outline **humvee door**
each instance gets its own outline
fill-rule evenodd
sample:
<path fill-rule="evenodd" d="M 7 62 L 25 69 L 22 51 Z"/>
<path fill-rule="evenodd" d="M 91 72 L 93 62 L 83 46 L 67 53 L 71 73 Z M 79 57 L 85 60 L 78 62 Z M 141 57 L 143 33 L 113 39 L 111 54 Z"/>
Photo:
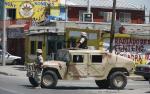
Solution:
<path fill-rule="evenodd" d="M 90 62 L 89 61 L 87 65 L 88 71 L 88 76 L 93 77 L 99 77 L 104 75 L 105 69 L 106 60 L 104 56 L 106 55 L 102 54 L 90 54 L 90 56 L 89 60 Z"/>
<path fill-rule="evenodd" d="M 69 68 L 68 73 L 74 78 L 80 79 L 78 78 L 82 77 L 86 77 L 87 75 L 87 63 L 88 57 L 87 59 L 87 54 L 72 54 L 72 60 L 69 64 Z"/>

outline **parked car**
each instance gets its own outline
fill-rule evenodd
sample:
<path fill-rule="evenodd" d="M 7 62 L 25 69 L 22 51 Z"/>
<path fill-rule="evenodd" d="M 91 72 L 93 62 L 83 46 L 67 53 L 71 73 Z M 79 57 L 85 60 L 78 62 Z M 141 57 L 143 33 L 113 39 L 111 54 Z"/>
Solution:
<path fill-rule="evenodd" d="M 5 58 L 6 64 L 17 64 L 21 63 L 21 57 L 12 55 L 10 53 L 6 52 L 5 53 Z M 2 58 L 3 52 L 4 51 L 0 50 L 0 64 L 2 64 L 2 60 L 3 56 Z"/>
<path fill-rule="evenodd" d="M 140 75 L 144 77 L 145 80 L 149 80 L 150 78 L 150 61 L 149 63 L 142 65 L 137 65 L 135 69 L 135 72 L 133 72 L 137 75 Z"/>
<path fill-rule="evenodd" d="M 127 82 L 127 75 L 128 77 L 130 73 L 133 72 L 134 66 L 134 62 L 130 59 L 111 53 L 107 52 L 103 52 L 99 50 L 92 50 L 86 49 L 78 50 L 74 50 L 60 49 L 56 55 L 56 60 L 46 61 L 44 62 L 43 67 L 41 83 L 41 87 L 46 88 L 53 88 L 56 86 L 58 79 L 61 80 L 83 80 L 91 78 L 89 79 L 95 80 L 95 82 L 99 88 L 107 88 L 118 89 L 122 89 L 126 86 Z M 27 76 L 29 79 L 30 83 L 34 86 L 38 86 L 39 84 L 36 79 L 35 74 L 36 76 L 36 64 L 32 63 L 28 63 L 26 68 L 27 70 Z"/>

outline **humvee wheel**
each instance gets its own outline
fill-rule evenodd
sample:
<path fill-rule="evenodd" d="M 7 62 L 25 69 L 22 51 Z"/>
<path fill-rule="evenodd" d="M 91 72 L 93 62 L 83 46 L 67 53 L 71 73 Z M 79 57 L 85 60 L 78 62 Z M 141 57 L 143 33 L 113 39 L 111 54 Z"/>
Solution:
<path fill-rule="evenodd" d="M 107 89 L 109 86 L 109 82 L 106 80 L 95 80 L 96 85 L 101 89 Z"/>
<path fill-rule="evenodd" d="M 39 85 L 39 83 L 32 77 L 27 78 L 29 79 L 29 81 L 33 86 L 34 87 L 40 86 Z"/>
<path fill-rule="evenodd" d="M 51 71 L 45 71 L 47 72 L 43 73 L 41 81 L 41 87 L 44 88 L 55 88 L 58 81 L 58 77 L 55 72 Z"/>
<path fill-rule="evenodd" d="M 124 89 L 124 88 L 127 84 L 127 78 L 124 73 L 120 72 L 115 72 L 111 74 L 109 78 L 110 88 L 115 89 Z"/>

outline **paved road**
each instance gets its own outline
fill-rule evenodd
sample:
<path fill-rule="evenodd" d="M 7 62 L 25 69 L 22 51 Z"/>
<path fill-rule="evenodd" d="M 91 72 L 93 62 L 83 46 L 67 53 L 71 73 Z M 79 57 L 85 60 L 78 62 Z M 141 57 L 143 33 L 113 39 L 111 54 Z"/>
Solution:
<path fill-rule="evenodd" d="M 102 89 L 98 89 L 98 88 L 94 82 L 95 81 L 87 81 L 89 80 L 83 81 L 59 81 L 56 89 L 49 89 L 33 88 L 30 84 L 27 78 L 23 77 L 12 76 L 8 76 L 0 75 L 0 94 L 134 94 L 149 94 L 150 92 L 150 86 L 148 82 L 146 81 L 138 81 L 128 80 L 128 84 L 126 88 L 123 90 L 118 90 Z"/>

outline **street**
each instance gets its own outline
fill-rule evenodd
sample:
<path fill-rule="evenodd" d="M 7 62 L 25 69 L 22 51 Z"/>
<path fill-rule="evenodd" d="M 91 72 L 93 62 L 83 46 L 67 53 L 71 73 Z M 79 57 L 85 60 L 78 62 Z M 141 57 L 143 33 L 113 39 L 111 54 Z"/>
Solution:
<path fill-rule="evenodd" d="M 150 86 L 148 82 L 143 80 L 136 80 L 136 81 L 129 79 L 128 82 L 127 87 L 123 90 L 119 90 L 103 89 L 99 89 L 94 82 L 94 81 L 89 80 L 79 81 L 59 81 L 56 89 L 49 89 L 37 88 L 33 88 L 30 84 L 27 78 L 25 77 L 12 76 L 0 75 L 0 94 L 134 94 L 132 93 L 141 94 L 149 94 L 150 92 Z"/>

